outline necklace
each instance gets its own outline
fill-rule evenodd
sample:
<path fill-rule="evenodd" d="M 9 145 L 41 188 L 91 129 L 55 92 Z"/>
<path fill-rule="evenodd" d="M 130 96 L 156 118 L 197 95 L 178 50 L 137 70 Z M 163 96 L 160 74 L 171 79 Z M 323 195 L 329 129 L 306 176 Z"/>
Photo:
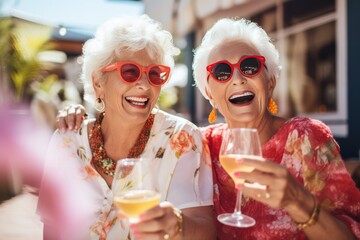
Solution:
<path fill-rule="evenodd" d="M 94 123 L 92 130 L 89 137 L 89 142 L 91 150 L 93 154 L 91 161 L 91 163 L 98 167 L 105 175 L 114 176 L 116 165 L 116 161 L 108 157 L 104 145 L 104 140 L 103 135 L 101 129 L 101 124 L 105 115 L 105 112 L 101 112 Z M 130 150 L 127 157 L 130 158 L 134 158 L 139 157 L 144 150 L 149 138 L 154 119 L 154 114 L 150 114 L 150 115 L 143 127 L 134 145 Z"/>

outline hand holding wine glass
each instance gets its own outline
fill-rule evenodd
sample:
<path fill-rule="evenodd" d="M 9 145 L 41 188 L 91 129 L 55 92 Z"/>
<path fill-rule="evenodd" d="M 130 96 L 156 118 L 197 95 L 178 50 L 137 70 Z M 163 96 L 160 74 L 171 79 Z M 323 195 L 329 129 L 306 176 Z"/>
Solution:
<path fill-rule="evenodd" d="M 220 162 L 224 169 L 232 178 L 236 185 L 244 183 L 244 180 L 234 176 L 236 171 L 251 172 L 255 168 L 237 162 L 237 159 L 247 159 L 262 160 L 262 148 L 257 130 L 248 128 L 234 128 L 232 129 L 228 129 L 224 134 L 219 156 Z M 252 218 L 241 213 L 241 205 L 242 191 L 238 190 L 235 209 L 233 213 L 225 213 L 218 216 L 218 220 L 224 224 L 236 227 L 251 227 L 257 222 Z"/>
<path fill-rule="evenodd" d="M 149 209 L 159 204 L 160 200 L 160 194 L 155 190 L 153 175 L 151 169 L 151 164 L 148 159 L 140 158 L 130 158 L 119 160 L 119 162 L 115 174 L 115 178 L 118 182 L 114 194 L 114 202 L 120 213 L 124 215 L 128 218 L 130 223 L 138 223 L 140 214 Z"/>

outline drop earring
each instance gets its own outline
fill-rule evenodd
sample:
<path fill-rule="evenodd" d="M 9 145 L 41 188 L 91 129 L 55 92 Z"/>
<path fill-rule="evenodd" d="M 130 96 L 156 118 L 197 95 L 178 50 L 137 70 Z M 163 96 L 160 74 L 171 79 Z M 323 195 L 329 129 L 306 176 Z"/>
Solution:
<path fill-rule="evenodd" d="M 268 103 L 268 108 L 269 112 L 273 114 L 274 115 L 278 113 L 278 107 L 276 103 L 273 99 L 274 98 L 270 98 L 269 105 Z"/>
<path fill-rule="evenodd" d="M 217 117 L 216 113 L 216 109 L 214 105 L 210 113 L 208 118 L 208 122 L 211 124 L 215 122 Z"/>

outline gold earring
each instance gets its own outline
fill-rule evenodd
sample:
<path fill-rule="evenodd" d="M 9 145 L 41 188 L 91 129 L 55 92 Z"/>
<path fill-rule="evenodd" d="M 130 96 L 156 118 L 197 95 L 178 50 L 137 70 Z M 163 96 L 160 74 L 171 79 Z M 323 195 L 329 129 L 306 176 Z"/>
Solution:
<path fill-rule="evenodd" d="M 274 115 L 278 113 L 278 107 L 276 103 L 273 99 L 274 98 L 270 98 L 269 105 L 268 103 L 268 108 L 269 112 L 273 114 Z"/>
<path fill-rule="evenodd" d="M 97 111 L 102 112 L 105 110 L 105 104 L 102 98 L 98 97 L 100 98 L 97 98 L 95 102 L 94 107 Z"/>
<path fill-rule="evenodd" d="M 216 113 L 216 109 L 214 106 L 213 108 L 209 115 L 208 120 L 208 121 L 210 124 L 215 122 L 217 117 Z"/>

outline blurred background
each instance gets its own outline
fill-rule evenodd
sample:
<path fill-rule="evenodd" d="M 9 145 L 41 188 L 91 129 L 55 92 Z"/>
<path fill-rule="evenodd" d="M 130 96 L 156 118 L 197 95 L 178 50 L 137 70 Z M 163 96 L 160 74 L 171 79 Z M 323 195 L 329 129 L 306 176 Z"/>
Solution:
<path fill-rule="evenodd" d="M 0 0 L 0 167 L 3 166 L 0 177 L 0 233 L 0 239 L 25 239 L 22 235 L 13 233 L 11 226 L 26 225 L 28 239 L 42 239 L 41 226 L 34 211 L 36 204 L 36 191 L 42 171 L 41 153 L 45 152 L 48 139 L 54 129 L 55 119 L 58 110 L 71 103 L 83 103 L 92 114 L 92 107 L 83 102 L 83 90 L 79 78 L 82 61 L 82 47 L 84 42 L 93 36 L 95 29 L 106 20 L 114 17 L 146 14 L 162 23 L 165 28 L 173 34 L 176 44 L 181 50 L 181 55 L 176 58 L 176 65 L 169 82 L 165 85 L 158 104 L 164 110 L 185 117 L 200 126 L 208 125 L 207 120 L 211 107 L 194 86 L 191 67 L 194 51 L 204 34 L 220 17 L 244 17 L 256 22 L 268 32 L 279 50 L 282 69 L 274 97 L 279 106 L 279 116 L 290 117 L 298 115 L 312 117 L 323 121 L 329 126 L 340 146 L 342 155 L 347 164 L 350 173 L 357 179 L 360 150 L 360 93 L 360 69 L 358 65 L 360 53 L 360 14 L 360 1 L 356 0 L 177 0 L 145 0 L 141 1 L 121 0 Z M 32 174 L 28 174 L 28 166 L 32 166 Z M 21 219 L 26 222 L 19 223 L 19 213 Z"/>

